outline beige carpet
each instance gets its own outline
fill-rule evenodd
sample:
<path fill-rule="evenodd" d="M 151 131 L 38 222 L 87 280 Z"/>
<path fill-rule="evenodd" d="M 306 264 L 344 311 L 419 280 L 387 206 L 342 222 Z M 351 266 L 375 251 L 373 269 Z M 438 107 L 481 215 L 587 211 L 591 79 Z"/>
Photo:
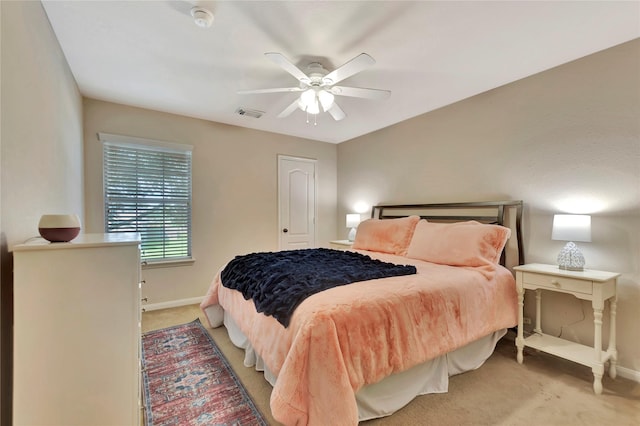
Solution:
<path fill-rule="evenodd" d="M 512 336 L 509 334 L 499 342 L 496 351 L 480 369 L 450 378 L 449 393 L 420 396 L 390 417 L 363 422 L 361 426 L 388 425 L 533 425 L 584 425 L 611 426 L 640 425 L 640 384 L 621 378 L 613 380 L 606 376 L 603 381 L 604 389 L 603 394 L 598 396 L 593 393 L 591 369 L 541 353 L 526 350 L 524 365 L 519 365 L 515 359 L 515 349 Z M 243 353 L 231 344 L 223 326 L 209 331 L 260 409 L 273 426 L 278 424 L 271 416 L 269 406 L 270 386 L 257 371 L 243 366 Z M 143 314 L 142 332 L 189 322 L 198 317 L 207 324 L 197 305 L 183 307 L 147 312 Z"/>

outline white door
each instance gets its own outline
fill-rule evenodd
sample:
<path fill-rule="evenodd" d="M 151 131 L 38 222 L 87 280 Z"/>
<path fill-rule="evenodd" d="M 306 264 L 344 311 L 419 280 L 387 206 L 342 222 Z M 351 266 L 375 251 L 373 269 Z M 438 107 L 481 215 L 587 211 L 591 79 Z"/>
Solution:
<path fill-rule="evenodd" d="M 315 178 L 316 160 L 283 156 L 278 156 L 278 183 L 279 205 L 279 249 L 285 250 L 315 247 L 316 185 Z"/>

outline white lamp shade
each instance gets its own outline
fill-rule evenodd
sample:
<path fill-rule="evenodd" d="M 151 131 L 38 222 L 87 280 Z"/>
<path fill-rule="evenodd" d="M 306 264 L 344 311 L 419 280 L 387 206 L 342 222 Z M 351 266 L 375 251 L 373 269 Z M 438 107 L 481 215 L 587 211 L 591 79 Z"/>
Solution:
<path fill-rule="evenodd" d="M 355 213 L 357 214 L 347 214 L 346 217 L 346 227 L 349 228 L 354 228 L 358 226 L 360 222 L 360 214 Z"/>
<path fill-rule="evenodd" d="M 567 241 L 590 242 L 591 240 L 591 216 L 587 215 L 557 214 L 553 218 L 552 237 L 553 240 Z"/>

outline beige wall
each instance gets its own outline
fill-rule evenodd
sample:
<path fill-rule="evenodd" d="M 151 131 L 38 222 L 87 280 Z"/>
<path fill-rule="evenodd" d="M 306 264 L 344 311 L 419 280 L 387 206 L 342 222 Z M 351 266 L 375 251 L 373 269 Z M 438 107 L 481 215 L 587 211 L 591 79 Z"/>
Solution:
<path fill-rule="evenodd" d="M 38 236 L 37 224 L 41 215 L 48 213 L 75 213 L 83 217 L 83 185 L 82 102 L 77 86 L 50 26 L 40 2 L 2 2 L 2 223 L 9 248 L 33 236 Z"/>
<path fill-rule="evenodd" d="M 11 297 L 12 271 L 10 251 L 12 247 L 38 234 L 37 225 L 41 215 L 47 213 L 76 213 L 83 217 L 82 102 L 78 89 L 40 2 L 13 2 L 1 1 L 1 13 L 1 147 L 0 209 L 2 268 L 2 374 L 0 424 L 10 424 L 10 391 L 7 353 L 11 352 L 10 328 L 11 312 L 8 304 Z"/>
<path fill-rule="evenodd" d="M 84 99 L 84 116 L 87 229 L 92 232 L 103 232 L 102 167 L 102 145 L 97 141 L 96 133 L 103 132 L 193 145 L 193 256 L 197 259 L 193 265 L 167 268 L 146 269 L 143 273 L 146 283 L 143 287 L 143 294 L 151 304 L 203 297 L 216 272 L 235 255 L 255 251 L 278 249 L 277 170 L 277 154 L 317 159 L 317 197 L 318 217 L 317 242 L 319 246 L 328 246 L 328 241 L 335 238 L 336 222 L 336 145 L 252 130 L 164 113 L 89 99 Z"/>
<path fill-rule="evenodd" d="M 592 212 L 593 242 L 581 244 L 589 268 L 621 272 L 618 309 L 619 359 L 622 366 L 640 372 L 640 342 L 637 337 L 640 307 L 640 41 L 635 40 L 488 92 L 345 143 L 338 145 L 338 220 L 353 209 L 354 202 L 364 201 L 370 205 L 387 202 L 443 202 L 520 199 L 525 201 L 524 237 L 527 262 L 555 263 L 555 258 L 564 243 L 550 240 L 552 214 L 566 212 Z M 549 333 L 592 345 L 593 317 L 589 303 L 568 296 L 544 294 L 543 328 Z M 525 314 L 534 317 L 529 296 Z"/>

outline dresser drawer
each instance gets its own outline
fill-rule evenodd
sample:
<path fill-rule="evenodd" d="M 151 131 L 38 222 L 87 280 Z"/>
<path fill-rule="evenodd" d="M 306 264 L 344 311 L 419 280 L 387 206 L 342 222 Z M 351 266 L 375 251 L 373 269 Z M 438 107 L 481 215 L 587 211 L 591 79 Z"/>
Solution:
<path fill-rule="evenodd" d="M 526 286 L 527 284 L 542 288 L 547 288 L 557 290 L 564 290 L 570 292 L 574 292 L 586 294 L 592 294 L 593 285 L 591 280 L 581 280 L 572 278 L 524 272 L 523 275 L 523 282 Z"/>

